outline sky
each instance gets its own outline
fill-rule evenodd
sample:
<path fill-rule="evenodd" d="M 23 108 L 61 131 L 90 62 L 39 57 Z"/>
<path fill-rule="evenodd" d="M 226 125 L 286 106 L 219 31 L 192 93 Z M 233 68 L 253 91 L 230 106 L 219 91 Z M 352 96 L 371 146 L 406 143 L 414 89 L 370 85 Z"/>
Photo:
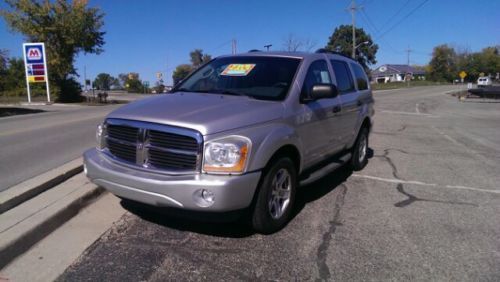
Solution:
<path fill-rule="evenodd" d="M 142 79 L 154 84 L 157 72 L 162 72 L 167 84 L 171 84 L 172 71 L 178 64 L 189 63 L 189 51 L 198 48 L 213 56 L 231 53 L 231 40 L 236 39 L 238 53 L 254 49 L 264 49 L 263 45 L 272 44 L 271 50 L 283 50 L 283 40 L 290 34 L 316 43 L 314 49 L 324 47 L 335 28 L 343 24 L 351 24 L 351 14 L 346 10 L 352 0 L 304 0 L 300 1 L 264 0 L 243 1 L 235 0 L 176 1 L 166 0 L 89 0 L 89 6 L 98 7 L 105 13 L 105 38 L 104 52 L 99 55 L 89 54 L 79 54 L 75 61 L 80 83 L 83 83 L 84 68 L 88 79 L 93 79 L 98 73 L 105 72 L 115 76 L 120 73 L 137 72 Z M 379 46 L 375 67 L 384 64 L 407 64 L 407 48 L 411 49 L 410 64 L 428 64 L 433 47 L 442 44 L 449 44 L 458 48 L 478 51 L 487 46 L 500 45 L 500 0 L 357 0 L 356 4 L 364 7 L 355 14 L 356 26 L 364 29 Z M 10 56 L 22 57 L 23 36 L 9 30 L 4 21 L 0 18 L 0 49 L 7 49 Z M 8 7 L 0 0 L 0 9 Z"/>

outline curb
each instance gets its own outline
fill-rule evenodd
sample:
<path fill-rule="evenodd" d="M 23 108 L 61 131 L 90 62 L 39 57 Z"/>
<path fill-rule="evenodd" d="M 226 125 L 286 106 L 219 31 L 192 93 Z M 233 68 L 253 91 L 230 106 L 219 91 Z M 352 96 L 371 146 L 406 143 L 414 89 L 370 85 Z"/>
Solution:
<path fill-rule="evenodd" d="M 32 226 L 26 231 L 18 235 L 15 239 L 8 242 L 0 247 L 0 269 L 4 268 L 4 267 L 16 258 L 28 250 L 34 245 L 69 220 L 78 214 L 80 210 L 81 210 L 93 202 L 102 195 L 105 190 L 95 185 L 94 188 L 89 190 L 80 196 L 74 199 L 43 220 Z"/>
<path fill-rule="evenodd" d="M 81 157 L 54 169 L 9 188 L 1 192 L 0 193 L 0 215 L 7 211 L 40 194 L 67 180 L 77 174 L 83 171 L 83 162 Z"/>

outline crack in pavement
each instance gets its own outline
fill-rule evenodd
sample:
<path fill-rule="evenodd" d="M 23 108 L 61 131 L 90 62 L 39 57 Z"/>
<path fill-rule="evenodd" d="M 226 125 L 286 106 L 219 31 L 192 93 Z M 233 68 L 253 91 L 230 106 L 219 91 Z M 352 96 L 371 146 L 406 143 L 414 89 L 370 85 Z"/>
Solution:
<path fill-rule="evenodd" d="M 465 205 L 477 207 L 478 205 L 473 203 L 463 202 L 446 201 L 429 199 L 419 198 L 405 191 L 402 183 L 398 183 L 396 187 L 397 191 L 402 194 L 408 197 L 408 199 L 403 200 L 394 204 L 395 207 L 403 208 L 417 201 L 430 202 L 448 204 L 461 205 Z M 377 157 L 385 159 L 390 166 L 391 166 L 392 172 L 393 177 L 398 180 L 405 180 L 398 175 L 398 171 L 396 166 L 390 157 L 388 156 L 390 151 L 398 151 L 405 154 L 409 154 L 406 151 L 397 149 L 393 149 L 389 148 L 390 149 L 385 149 L 383 155 L 374 155 Z"/>
<path fill-rule="evenodd" d="M 393 177 L 399 180 L 405 180 L 398 176 L 398 172 L 397 168 L 392 160 L 388 155 L 391 150 L 394 150 L 399 151 L 403 153 L 408 154 L 407 152 L 402 150 L 396 149 L 385 149 L 383 155 L 374 155 L 374 157 L 377 157 L 385 159 L 392 169 L 392 173 Z"/>
<path fill-rule="evenodd" d="M 347 191 L 347 186 L 344 184 L 340 184 L 341 189 L 335 200 L 334 213 L 332 220 L 328 222 L 330 225 L 327 231 L 323 234 L 321 243 L 317 250 L 317 257 L 316 262 L 319 274 L 319 278 L 316 279 L 316 281 L 326 281 L 331 278 L 331 274 L 328 266 L 326 263 L 327 253 L 334 233 L 335 233 L 337 226 L 343 225 L 339 222 L 340 216 L 340 210 L 342 209 Z"/>
<path fill-rule="evenodd" d="M 408 197 L 409 198 L 394 204 L 394 206 L 399 207 L 405 207 L 417 201 L 431 202 L 448 204 L 461 205 L 465 205 L 477 207 L 479 205 L 475 204 L 466 202 L 460 202 L 446 201 L 429 199 L 419 198 L 405 191 L 403 187 L 403 184 L 399 183 L 397 186 L 397 190 L 402 194 Z"/>

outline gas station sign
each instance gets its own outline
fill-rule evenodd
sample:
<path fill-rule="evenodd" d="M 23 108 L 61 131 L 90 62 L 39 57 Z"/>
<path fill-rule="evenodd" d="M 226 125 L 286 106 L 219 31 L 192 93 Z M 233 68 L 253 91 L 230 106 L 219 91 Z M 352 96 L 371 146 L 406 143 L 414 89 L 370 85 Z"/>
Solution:
<path fill-rule="evenodd" d="M 25 65 L 26 79 L 28 95 L 28 102 L 31 102 L 30 83 L 46 83 L 47 95 L 47 99 L 50 103 L 50 93 L 49 89 L 47 68 L 45 50 L 44 43 L 23 43 L 23 52 Z"/>

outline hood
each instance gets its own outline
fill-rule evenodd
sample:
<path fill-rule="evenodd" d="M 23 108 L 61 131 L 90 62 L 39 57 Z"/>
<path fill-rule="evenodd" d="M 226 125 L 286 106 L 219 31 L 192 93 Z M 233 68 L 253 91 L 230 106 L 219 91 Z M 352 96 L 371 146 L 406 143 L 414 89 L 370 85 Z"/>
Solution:
<path fill-rule="evenodd" d="M 282 102 L 257 100 L 243 96 L 235 96 L 211 94 L 178 92 L 173 94 L 162 94 L 158 96 L 144 99 L 131 103 L 116 110 L 109 114 L 107 118 L 115 118 L 144 121 L 194 129 L 204 135 L 211 134 L 265 122 L 280 118 L 283 113 L 283 107 Z"/>

